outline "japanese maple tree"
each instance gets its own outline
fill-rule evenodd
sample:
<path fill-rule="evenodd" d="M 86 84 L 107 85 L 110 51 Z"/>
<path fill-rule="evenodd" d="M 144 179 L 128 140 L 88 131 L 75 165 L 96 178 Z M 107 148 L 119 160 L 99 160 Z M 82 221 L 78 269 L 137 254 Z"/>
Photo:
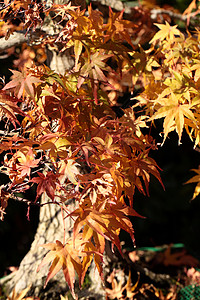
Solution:
<path fill-rule="evenodd" d="M 49 203 L 61 207 L 63 219 L 70 218 L 74 221 L 73 234 L 70 239 L 52 241 L 42 246 L 49 250 L 39 266 L 38 271 L 46 264 L 51 263 L 45 285 L 61 268 L 74 297 L 76 297 L 74 290 L 75 273 L 77 272 L 80 286 L 93 259 L 102 279 L 103 275 L 102 265 L 106 239 L 122 253 L 119 235 L 122 230 L 128 232 L 134 244 L 134 228 L 128 216 L 142 217 L 134 210 L 133 200 L 136 189 L 145 195 L 149 195 L 149 183 L 152 175 L 162 184 L 158 166 L 149 153 L 158 147 L 148 131 L 149 125 L 157 119 L 163 119 L 163 143 L 171 131 L 176 130 L 180 144 L 183 130 L 187 132 L 197 148 L 199 144 L 199 104 L 199 86 L 200 80 L 199 69 L 199 31 L 194 35 L 183 35 L 177 26 L 170 26 L 168 22 L 164 24 L 156 24 L 159 30 L 151 39 L 149 48 L 145 50 L 135 42 L 135 38 L 144 25 L 123 19 L 123 12 L 114 12 L 110 7 L 108 19 L 104 20 L 103 14 L 89 6 L 86 11 L 69 3 L 63 4 L 28 1 L 15 0 L 4 2 L 1 14 L 2 19 L 1 30 L 8 39 L 16 30 L 25 32 L 25 38 L 31 38 L 36 54 L 40 43 L 42 56 L 44 47 L 51 47 L 61 54 L 69 50 L 74 60 L 74 66 L 61 75 L 52 70 L 34 56 L 31 62 L 21 64 L 19 70 L 12 70 L 11 80 L 0 90 L 0 117 L 5 126 L 1 134 L 2 172 L 8 176 L 8 183 L 1 186 L 1 219 L 3 219 L 9 198 L 26 201 L 25 193 L 34 185 L 36 186 L 36 197 L 29 205 L 37 203 L 43 194 L 48 194 Z M 118 96 L 125 90 L 132 93 L 136 90 L 140 92 L 134 99 L 134 106 L 124 109 L 122 117 L 118 117 L 112 107 L 116 105 Z M 57 21 L 57 29 L 52 33 L 47 32 L 45 27 L 49 19 Z M 195 196 L 199 193 L 199 174 L 189 182 L 198 181 Z M 11 22 L 12 16 L 20 21 L 17 26 Z M 75 203 L 74 209 L 68 207 L 72 198 Z"/>

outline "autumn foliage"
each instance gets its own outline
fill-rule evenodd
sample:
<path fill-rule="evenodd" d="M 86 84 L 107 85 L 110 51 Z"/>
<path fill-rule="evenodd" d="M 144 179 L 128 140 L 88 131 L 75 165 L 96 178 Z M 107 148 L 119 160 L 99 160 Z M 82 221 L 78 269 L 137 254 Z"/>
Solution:
<path fill-rule="evenodd" d="M 101 276 L 103 276 L 102 265 L 106 239 L 121 252 L 119 235 L 121 230 L 128 232 L 134 242 L 134 228 L 128 216 L 140 216 L 134 209 L 134 193 L 136 189 L 145 195 L 149 195 L 149 183 L 152 175 L 162 183 L 158 166 L 150 155 L 151 151 L 157 149 L 157 145 L 147 129 L 159 119 L 163 119 L 163 143 L 173 130 L 177 132 L 179 144 L 184 129 L 194 143 L 194 147 L 198 147 L 200 142 L 200 118 L 199 109 L 200 105 L 199 88 L 200 84 L 199 31 L 192 35 L 188 32 L 187 37 L 175 26 L 171 26 L 167 21 L 163 24 L 156 24 L 158 31 L 151 39 L 149 48 L 145 50 L 135 42 L 135 37 L 142 29 L 142 25 L 123 19 L 123 12 L 114 12 L 110 9 L 108 18 L 105 22 L 102 13 L 89 6 L 87 12 L 69 4 L 54 4 L 49 8 L 44 5 L 27 1 L 5 1 L 1 16 L 4 21 L 0 24 L 1 30 L 7 37 L 17 30 L 26 30 L 27 34 L 36 32 L 41 24 L 53 13 L 64 25 L 59 32 L 52 35 L 41 33 L 42 41 L 41 47 L 33 45 L 34 53 L 33 58 L 18 62 L 19 70 L 12 70 L 11 80 L 0 90 L 0 113 L 2 130 L 0 151 L 2 160 L 1 171 L 7 175 L 8 183 L 1 186 L 1 219 L 3 219 L 9 198 L 27 201 L 27 205 L 38 204 L 42 195 L 48 195 L 48 203 L 59 205 L 65 218 L 74 219 L 73 236 L 68 240 L 51 242 L 42 246 L 49 251 L 41 263 L 39 269 L 46 264 L 51 263 L 45 285 L 61 268 L 74 297 L 74 279 L 77 272 L 81 287 L 85 275 L 93 259 Z M 44 49 L 48 44 L 62 52 L 70 49 L 74 59 L 74 67 L 61 75 L 50 69 L 43 63 Z M 117 116 L 113 107 L 117 105 L 117 99 L 124 91 L 132 93 L 137 91 L 137 95 L 132 100 L 132 107 L 124 109 L 122 118 Z M 26 199 L 26 193 L 34 184 L 36 188 L 36 199 L 31 202 Z M 198 182 L 194 197 L 200 192 L 199 169 L 197 175 L 188 182 Z M 23 15 L 18 25 L 12 25 L 11 18 Z M 72 198 L 76 204 L 74 210 L 68 210 Z M 41 54 L 38 60 L 37 53 Z"/>

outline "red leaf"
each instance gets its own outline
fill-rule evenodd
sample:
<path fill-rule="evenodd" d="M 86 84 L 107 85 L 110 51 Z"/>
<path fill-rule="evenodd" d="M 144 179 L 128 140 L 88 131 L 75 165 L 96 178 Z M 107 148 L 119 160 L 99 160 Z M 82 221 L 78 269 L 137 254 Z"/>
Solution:
<path fill-rule="evenodd" d="M 51 172 L 48 172 L 45 177 L 45 175 L 39 172 L 37 172 L 39 176 L 40 177 L 35 177 L 30 180 L 30 182 L 33 182 L 38 184 L 37 189 L 37 193 L 36 202 L 40 195 L 43 194 L 45 191 L 47 195 L 53 200 L 55 195 L 56 183 L 56 175 Z"/>
<path fill-rule="evenodd" d="M 2 91 L 0 91 L 0 120 L 4 117 L 5 117 L 10 121 L 11 121 L 14 126 L 15 127 L 16 127 L 15 123 L 19 123 L 18 122 L 16 115 L 17 114 L 19 114 L 24 115 L 24 114 L 21 110 L 17 105 L 17 104 L 19 100 L 14 97 L 11 96 L 6 94 L 6 92 Z"/>

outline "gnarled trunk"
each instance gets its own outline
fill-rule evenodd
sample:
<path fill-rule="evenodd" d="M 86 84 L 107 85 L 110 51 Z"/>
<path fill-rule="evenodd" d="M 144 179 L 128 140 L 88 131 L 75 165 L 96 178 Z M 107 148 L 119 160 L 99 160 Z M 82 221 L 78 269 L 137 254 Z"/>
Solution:
<path fill-rule="evenodd" d="M 44 243 L 53 242 L 55 239 L 62 240 L 63 236 L 63 222 L 62 217 L 59 206 L 54 204 L 46 204 L 43 206 L 41 206 L 40 211 L 39 222 L 36 234 L 35 235 L 34 240 L 29 251 L 24 258 L 21 263 L 18 270 L 10 275 L 11 278 L 7 277 L 8 281 L 4 277 L 5 284 L 4 282 L 6 293 L 10 294 L 15 287 L 16 293 L 20 291 L 31 285 L 32 287 L 32 294 L 35 296 L 39 296 L 44 283 L 45 278 L 48 273 L 48 266 L 41 269 L 40 272 L 36 272 L 38 266 L 46 252 L 47 251 L 43 248 L 39 246 Z M 66 284 L 62 278 L 62 274 L 60 271 L 54 281 L 58 281 L 57 288 L 57 292 L 61 291 L 66 288 Z M 66 222 L 66 228 L 70 228 L 72 225 L 70 218 L 68 218 Z M 44 203 L 48 201 L 47 196 L 43 196 L 41 202 Z M 70 229 L 67 233 L 68 237 L 70 234 Z"/>

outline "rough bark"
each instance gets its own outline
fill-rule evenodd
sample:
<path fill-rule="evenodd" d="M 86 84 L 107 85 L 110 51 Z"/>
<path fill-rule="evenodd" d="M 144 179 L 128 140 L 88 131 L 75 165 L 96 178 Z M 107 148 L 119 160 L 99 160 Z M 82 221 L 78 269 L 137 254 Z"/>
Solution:
<path fill-rule="evenodd" d="M 0 281 L 0 284 L 4 286 L 5 294 L 11 294 L 14 288 L 17 293 L 29 286 L 31 286 L 29 293 L 31 296 L 40 297 L 40 299 L 60 299 L 60 293 L 64 294 L 69 290 L 61 270 L 52 280 L 51 280 L 46 289 L 43 289 L 45 279 L 48 273 L 49 266 L 43 267 L 38 273 L 36 270 L 47 251 L 43 248 L 40 245 L 57 240 L 63 241 L 63 234 L 64 230 L 62 214 L 59 206 L 53 203 L 49 204 L 46 204 L 40 208 L 39 224 L 33 242 L 29 251 L 21 262 L 18 270 Z M 79 294 L 79 299 L 86 299 L 85 296 L 94 297 L 97 299 L 104 299 L 104 293 L 102 287 L 101 280 L 96 269 L 92 265 L 90 272 L 91 285 L 89 289 L 76 292 Z M 66 230 L 65 235 L 66 239 L 71 236 L 73 224 L 71 218 L 66 218 L 65 225 Z M 45 203 L 49 200 L 47 196 L 43 196 L 41 203 Z M 74 209 L 73 199 L 69 205 L 70 209 Z"/>
<path fill-rule="evenodd" d="M 48 266 L 41 269 L 40 272 L 36 272 L 38 266 L 46 252 L 46 250 L 39 246 L 45 243 L 52 242 L 57 239 L 62 241 L 63 235 L 63 223 L 62 216 L 60 212 L 60 206 L 53 204 L 48 204 L 41 207 L 40 209 L 39 224 L 35 235 L 34 240 L 29 251 L 24 258 L 21 263 L 18 270 L 13 274 L 12 278 L 8 277 L 8 281 L 4 280 L 5 289 L 7 294 L 10 294 L 14 288 L 18 292 L 24 289 L 30 285 L 32 286 L 32 292 L 34 296 L 39 296 L 46 276 L 48 273 Z M 57 292 L 62 291 L 66 288 L 66 284 L 62 277 L 62 273 L 58 273 L 58 274 L 54 281 L 60 282 L 56 288 Z M 66 228 L 71 228 L 72 224 L 71 219 L 68 218 L 66 221 Z M 48 201 L 48 197 L 44 196 L 41 202 L 44 203 Z M 67 231 L 67 236 L 70 236 L 70 230 Z"/>

